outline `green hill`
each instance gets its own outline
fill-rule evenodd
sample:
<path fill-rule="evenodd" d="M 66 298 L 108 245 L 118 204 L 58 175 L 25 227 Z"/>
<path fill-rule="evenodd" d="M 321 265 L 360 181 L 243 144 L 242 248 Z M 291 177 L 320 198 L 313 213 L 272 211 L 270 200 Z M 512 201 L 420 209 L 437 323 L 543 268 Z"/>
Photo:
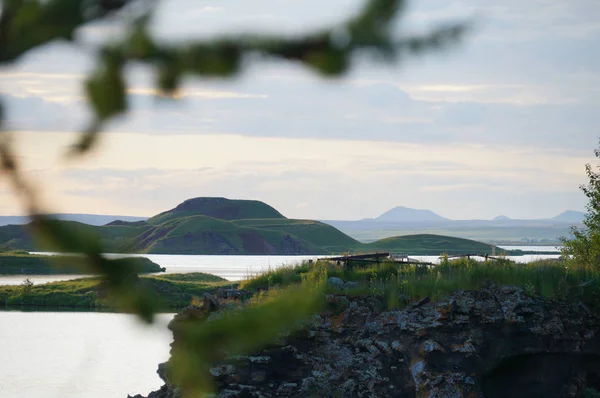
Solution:
<path fill-rule="evenodd" d="M 363 244 L 357 247 L 362 250 L 369 251 L 382 251 L 416 255 L 439 255 L 446 252 L 448 255 L 473 253 L 482 254 L 492 254 L 492 246 L 488 244 L 468 239 L 458 238 L 446 236 L 429 234 L 412 235 L 393 237 L 384 239 L 368 244 Z M 496 247 L 497 255 L 505 250 Z"/>
<path fill-rule="evenodd" d="M 150 225 L 133 223 L 133 225 L 128 225 L 120 224 L 116 225 L 94 226 L 72 221 L 62 221 L 56 220 L 55 222 L 64 225 L 72 230 L 79 235 L 83 235 L 98 238 L 106 252 L 114 252 L 121 246 L 151 227 Z M 31 251 L 47 250 L 48 248 L 36 243 L 30 234 L 28 225 L 10 225 L 0 227 L 0 246 L 8 247 L 16 249 Z"/>
<path fill-rule="evenodd" d="M 20 251 L 0 253 L 0 275 L 41 275 L 64 274 L 89 274 L 94 273 L 81 262 L 81 257 L 75 256 L 53 256 L 35 255 Z M 151 273 L 165 271 L 160 266 L 148 259 L 143 257 L 129 257 L 121 261 L 128 267 L 132 267 L 139 273 Z"/>
<path fill-rule="evenodd" d="M 341 252 L 346 251 L 350 248 L 360 244 L 359 242 L 335 228 L 327 224 L 321 222 L 309 220 L 279 219 L 251 219 L 247 220 L 239 220 L 233 221 L 236 225 L 285 232 L 294 235 L 322 248 L 328 252 Z"/>
<path fill-rule="evenodd" d="M 272 207 L 261 201 L 249 200 L 232 200 L 224 198 L 200 197 L 186 200 L 174 208 L 159 214 L 147 220 L 148 224 L 159 225 L 165 222 L 179 218 L 193 216 L 201 215 L 223 220 L 258 219 L 269 219 L 273 218 L 285 219 L 284 216 Z"/>
<path fill-rule="evenodd" d="M 243 254 L 252 255 L 283 254 L 287 255 L 302 254 L 327 254 L 325 250 L 319 246 L 287 232 L 240 226 L 233 222 L 218 219 L 205 216 L 194 216 L 183 218 L 175 219 L 153 227 L 119 248 L 119 252 L 163 254 L 199 254 L 222 255 L 238 255 Z"/>

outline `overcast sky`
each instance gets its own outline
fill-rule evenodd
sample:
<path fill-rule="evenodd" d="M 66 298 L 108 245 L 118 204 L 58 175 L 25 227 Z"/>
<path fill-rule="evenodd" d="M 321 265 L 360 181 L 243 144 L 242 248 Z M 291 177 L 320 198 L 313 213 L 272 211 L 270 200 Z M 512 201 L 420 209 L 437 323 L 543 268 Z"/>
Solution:
<path fill-rule="evenodd" d="M 246 72 L 233 80 L 188 80 L 179 102 L 158 101 L 154 96 L 151 71 L 136 67 L 129 70 L 131 115 L 112 122 L 97 152 L 85 159 L 66 162 L 61 155 L 89 116 L 80 85 L 93 64 L 83 45 L 53 44 L 29 54 L 14 67 L 0 70 L 0 87 L 29 177 L 37 181 L 51 211 L 149 216 L 169 208 L 190 197 L 203 196 L 256 199 L 267 202 L 288 217 L 322 219 L 356 219 L 374 217 L 397 205 L 431 210 L 452 219 L 488 219 L 501 214 L 514 218 L 548 218 L 568 209 L 583 210 L 586 202 L 577 186 L 586 182 L 584 164 L 592 161 L 600 133 L 600 5 L 597 0 L 476 0 L 468 1 L 426 0 L 410 2 L 405 17 L 398 21 L 397 32 L 421 32 L 439 23 L 472 19 L 477 25 L 459 46 L 390 66 L 376 65 L 361 57 L 356 68 L 342 79 L 326 80 L 296 64 L 272 61 L 249 64 Z M 355 0 L 228 1 L 163 0 L 154 28 L 155 35 L 165 40 L 216 35 L 228 32 L 283 32 L 291 35 L 333 23 L 353 13 L 362 2 Z M 116 26 L 107 24 L 84 27 L 78 34 L 81 43 L 93 45 L 119 33 Z M 21 214 L 21 209 L 3 180 L 0 186 L 0 215 Z"/>

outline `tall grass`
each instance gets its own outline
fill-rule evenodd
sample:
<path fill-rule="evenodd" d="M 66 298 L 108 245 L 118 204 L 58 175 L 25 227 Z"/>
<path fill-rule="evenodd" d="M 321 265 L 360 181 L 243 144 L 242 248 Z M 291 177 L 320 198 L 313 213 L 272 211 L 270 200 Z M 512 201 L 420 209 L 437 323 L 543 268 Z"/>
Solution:
<path fill-rule="evenodd" d="M 522 288 L 530 295 L 548 298 L 577 298 L 593 304 L 600 303 L 600 269 L 559 262 L 554 260 L 544 260 L 523 264 L 504 259 L 485 262 L 462 258 L 454 260 L 443 259 L 440 265 L 433 266 L 410 265 L 391 262 L 386 262 L 366 267 L 346 267 L 325 262 L 319 262 L 315 264 L 305 263 L 297 266 L 277 269 L 240 283 L 240 287 L 251 290 L 266 289 L 299 283 L 309 275 L 318 272 L 324 272 L 327 277 L 338 277 L 346 281 L 355 281 L 361 283 L 346 293 L 353 295 L 374 295 L 384 297 L 392 305 L 407 303 L 427 297 L 438 299 L 458 290 L 477 290 L 492 284 L 499 286 L 516 286 Z"/>

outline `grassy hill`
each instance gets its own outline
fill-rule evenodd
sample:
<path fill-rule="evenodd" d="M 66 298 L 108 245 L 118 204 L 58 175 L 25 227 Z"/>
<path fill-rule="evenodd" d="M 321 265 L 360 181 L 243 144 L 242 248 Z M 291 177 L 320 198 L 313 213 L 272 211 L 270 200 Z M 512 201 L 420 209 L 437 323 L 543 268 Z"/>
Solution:
<path fill-rule="evenodd" d="M 316 221 L 308 220 L 280 219 L 251 219 L 247 220 L 238 220 L 234 221 L 235 225 L 285 232 L 294 235 L 322 248 L 328 252 L 342 252 L 359 244 L 359 242 L 333 227 L 327 224 Z"/>
<path fill-rule="evenodd" d="M 69 228 L 77 234 L 87 236 L 94 237 L 99 240 L 106 252 L 114 252 L 122 245 L 151 227 L 144 223 L 131 223 L 113 224 L 102 226 L 97 226 L 89 225 L 73 221 L 58 221 L 54 221 Z M 35 242 L 30 234 L 28 225 L 10 225 L 0 227 L 0 246 L 29 251 L 46 250 L 42 242 Z"/>
<path fill-rule="evenodd" d="M 417 234 L 383 239 L 369 244 L 363 244 L 357 247 L 366 251 L 382 251 L 416 255 L 438 255 L 445 253 L 452 255 L 457 254 L 477 253 L 478 254 L 492 254 L 492 249 L 491 245 L 473 240 L 439 235 L 427 234 Z M 496 247 L 496 254 L 499 254 L 505 250 Z"/>
<path fill-rule="evenodd" d="M 272 207 L 261 201 L 249 200 L 234 200 L 223 198 L 201 197 L 186 200 L 173 209 L 161 213 L 147 220 L 148 224 L 159 225 L 165 222 L 179 218 L 193 216 L 201 215 L 223 220 L 255 219 L 286 218 Z"/>
<path fill-rule="evenodd" d="M 288 232 L 241 226 L 233 222 L 218 219 L 205 216 L 192 216 L 172 220 L 151 228 L 119 248 L 120 252 L 128 252 L 161 254 L 192 254 L 237 255 L 242 254 L 255 255 L 278 254 L 324 254 L 328 253 L 321 247 Z"/>

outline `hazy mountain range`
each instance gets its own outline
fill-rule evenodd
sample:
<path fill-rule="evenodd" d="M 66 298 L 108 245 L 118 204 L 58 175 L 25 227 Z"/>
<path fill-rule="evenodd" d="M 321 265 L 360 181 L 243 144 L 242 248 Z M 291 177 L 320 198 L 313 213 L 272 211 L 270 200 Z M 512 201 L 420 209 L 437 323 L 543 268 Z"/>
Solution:
<path fill-rule="evenodd" d="M 438 234 L 499 243 L 532 243 L 551 244 L 558 243 L 560 237 L 569 237 L 571 225 L 579 225 L 584 221 L 585 213 L 578 211 L 568 210 L 552 218 L 540 219 L 512 219 L 504 215 L 500 215 L 490 220 L 454 220 L 443 217 L 430 210 L 413 209 L 402 206 L 398 206 L 385 212 L 376 218 L 364 219 L 355 221 L 321 220 L 358 240 L 368 242 L 393 236 L 426 233 Z"/>
<path fill-rule="evenodd" d="M 409 223 L 440 222 L 461 222 L 484 221 L 520 221 L 535 222 L 540 221 L 573 223 L 578 224 L 583 222 L 586 213 L 578 211 L 568 210 L 554 217 L 546 219 L 512 219 L 506 216 L 502 215 L 495 217 L 491 220 L 452 220 L 441 216 L 430 210 L 425 210 L 409 208 L 404 206 L 398 206 L 389 210 L 377 217 L 372 219 L 363 219 L 358 221 L 368 221 L 391 222 Z"/>

